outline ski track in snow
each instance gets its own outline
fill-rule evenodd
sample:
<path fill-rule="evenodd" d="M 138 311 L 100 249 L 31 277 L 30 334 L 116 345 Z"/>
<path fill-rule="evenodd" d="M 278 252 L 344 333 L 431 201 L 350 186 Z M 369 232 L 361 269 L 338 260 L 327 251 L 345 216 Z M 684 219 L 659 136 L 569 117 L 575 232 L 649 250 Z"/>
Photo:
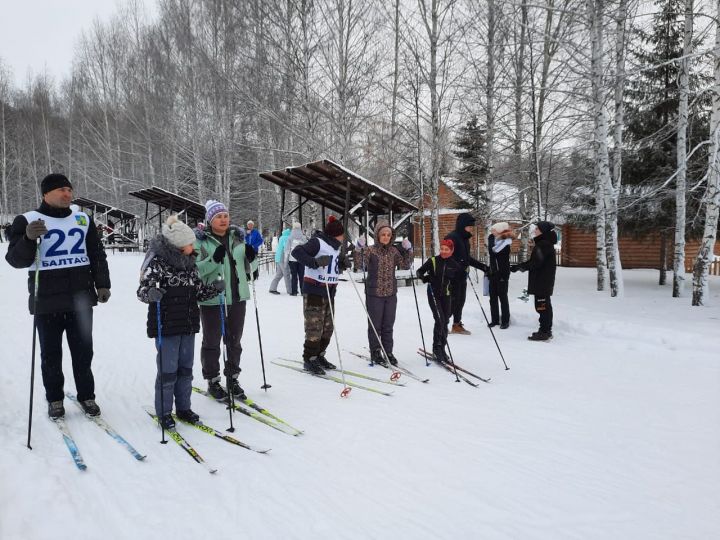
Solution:
<path fill-rule="evenodd" d="M 720 337 L 720 279 L 711 277 L 712 307 L 691 308 L 689 299 L 671 299 L 669 287 L 657 287 L 655 271 L 626 271 L 626 296 L 622 301 L 594 291 L 595 269 L 557 269 L 554 339 L 551 343 L 529 343 L 525 337 L 536 329 L 537 317 L 530 302 L 517 301 L 528 275 L 513 274 L 510 287 L 512 327 L 495 331 L 511 370 L 505 372 L 471 289 L 463 320 L 474 335 L 449 337 L 457 363 L 493 381 L 474 389 L 435 366 L 427 367 L 415 351 L 421 344 L 411 287 L 399 289 L 395 354 L 418 374 L 431 377 L 428 385 L 407 379 L 389 398 L 354 389 L 348 399 L 338 397 L 342 386 L 271 365 L 275 357 L 299 357 L 303 346 L 302 298 L 266 293 L 270 276 L 263 272 L 257 286 L 269 391 L 263 392 L 253 304 L 248 302 L 241 381 L 249 396 L 306 433 L 298 438 L 285 435 L 237 413 L 235 437 L 256 447 L 273 448 L 267 456 L 241 449 L 180 424 L 179 430 L 218 473 L 211 476 L 171 441 L 161 446 L 159 432 L 141 407 L 153 404 L 154 344 L 145 334 L 146 307 L 135 299 L 141 254 L 109 254 L 113 293 L 109 303 L 95 309 L 94 327 L 96 395 L 106 420 L 148 459 L 140 463 L 66 400 L 67 421 L 89 469 L 82 473 L 75 468 L 59 433 L 46 416 L 38 347 L 32 452 L 25 448 L 32 323 L 27 307 L 27 273 L 0 263 L 3 404 L 0 414 L 0 539 L 122 539 L 240 537 L 270 539 L 445 539 L 696 539 L 717 538 L 720 530 Z M 337 299 L 338 332 L 342 348 L 361 352 L 367 341 L 365 316 L 350 283 L 341 283 Z M 206 423 L 221 430 L 229 427 L 226 409 L 195 393 L 192 406 Z M 344 367 L 378 376 L 390 374 L 344 352 Z M 431 339 L 432 319 L 422 287 L 418 293 L 426 340 Z M 196 338 L 195 384 L 201 385 L 200 333 Z M 69 356 L 65 345 L 66 390 L 74 391 Z M 328 350 L 328 359 L 338 363 L 334 340 Z M 3 259 L 8 244 L 0 244 Z"/>

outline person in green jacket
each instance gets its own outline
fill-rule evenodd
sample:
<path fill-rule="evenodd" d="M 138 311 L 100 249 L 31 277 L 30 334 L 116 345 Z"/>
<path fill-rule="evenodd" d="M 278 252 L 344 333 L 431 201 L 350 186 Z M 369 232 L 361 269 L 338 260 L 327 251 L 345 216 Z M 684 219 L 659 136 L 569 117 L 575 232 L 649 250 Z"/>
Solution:
<path fill-rule="evenodd" d="M 238 381 L 240 370 L 241 345 L 246 309 L 246 302 L 250 297 L 248 282 L 257 277 L 257 264 L 253 247 L 245 243 L 244 229 L 230 224 L 230 216 L 225 204 L 209 199 L 206 203 L 206 230 L 196 230 L 195 250 L 198 254 L 196 262 L 201 279 L 208 284 L 220 279 L 226 282 L 225 294 L 204 302 L 199 302 L 203 336 L 201 351 L 202 375 L 208 382 L 208 392 L 216 399 L 227 399 L 227 393 L 220 383 L 220 364 L 222 331 L 220 308 L 225 302 L 225 344 L 227 348 L 227 364 L 223 372 L 228 380 L 228 386 L 234 395 L 240 399 L 245 399 L 245 394 Z"/>

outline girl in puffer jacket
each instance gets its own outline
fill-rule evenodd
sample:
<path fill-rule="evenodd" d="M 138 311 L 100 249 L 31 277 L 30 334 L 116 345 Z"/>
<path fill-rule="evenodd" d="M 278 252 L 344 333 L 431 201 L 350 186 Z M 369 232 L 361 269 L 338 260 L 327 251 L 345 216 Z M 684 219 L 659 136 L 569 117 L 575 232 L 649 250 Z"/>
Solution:
<path fill-rule="evenodd" d="M 173 397 L 175 402 L 177 418 L 194 424 L 199 421 L 198 415 L 191 410 L 192 379 L 194 355 L 194 338 L 200 327 L 198 301 L 210 300 L 224 290 L 226 284 L 220 280 L 207 285 L 201 279 L 196 266 L 194 249 L 195 233 L 174 215 L 169 217 L 160 234 L 151 241 L 141 271 L 140 285 L 137 291 L 138 300 L 148 304 L 147 333 L 149 338 L 156 338 L 157 358 L 157 374 L 155 384 L 155 411 L 164 429 L 173 429 L 175 425 L 172 415 Z M 159 332 L 157 310 L 159 306 L 161 327 Z"/>
<path fill-rule="evenodd" d="M 404 239 L 399 247 L 392 244 L 396 233 L 387 222 L 379 222 L 375 228 L 376 243 L 372 246 L 367 246 L 361 237 L 356 241 L 355 258 L 367 273 L 365 286 L 367 308 L 372 326 L 368 324 L 368 336 L 372 362 L 386 366 L 388 361 L 395 367 L 397 360 L 393 354 L 393 332 L 397 306 L 397 286 L 395 274 L 396 267 L 405 270 L 410 269 L 413 255 L 412 246 L 409 240 Z M 388 357 L 383 357 L 383 348 Z M 376 335 L 375 330 L 380 337 L 379 341 Z"/>

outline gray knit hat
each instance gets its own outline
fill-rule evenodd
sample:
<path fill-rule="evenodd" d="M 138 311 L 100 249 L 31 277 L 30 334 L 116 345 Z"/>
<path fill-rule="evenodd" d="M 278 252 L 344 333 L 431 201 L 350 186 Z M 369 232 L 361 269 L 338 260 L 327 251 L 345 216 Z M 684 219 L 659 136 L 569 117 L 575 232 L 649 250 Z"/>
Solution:
<path fill-rule="evenodd" d="M 196 236 L 190 227 L 181 221 L 179 219 L 177 215 L 171 215 L 162 227 L 162 234 L 172 246 L 179 248 L 182 248 L 195 242 Z"/>

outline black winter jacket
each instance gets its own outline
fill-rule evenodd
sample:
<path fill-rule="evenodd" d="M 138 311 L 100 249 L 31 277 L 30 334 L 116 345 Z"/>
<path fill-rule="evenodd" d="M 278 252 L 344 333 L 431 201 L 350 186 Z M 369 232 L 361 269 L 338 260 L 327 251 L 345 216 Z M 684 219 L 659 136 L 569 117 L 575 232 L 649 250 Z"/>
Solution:
<path fill-rule="evenodd" d="M 318 268 L 315 258 L 319 252 L 320 248 L 319 238 L 323 240 L 334 249 L 341 249 L 341 242 L 334 238 L 327 235 L 321 231 L 316 231 L 308 242 L 295 247 L 290 254 L 300 263 L 309 268 Z M 310 294 L 327 297 L 327 292 L 326 285 L 315 281 L 306 276 L 303 280 L 302 289 L 302 294 Z M 342 273 L 348 266 L 348 262 L 342 255 L 339 264 L 339 272 Z M 328 284 L 330 297 L 334 298 L 336 290 L 336 284 Z"/>
<path fill-rule="evenodd" d="M 432 290 L 433 295 L 437 298 L 452 295 L 452 282 L 456 279 L 458 275 L 462 277 L 463 271 L 458 263 L 452 257 L 445 259 L 439 256 L 431 256 L 416 272 L 418 278 L 428 283 Z"/>
<path fill-rule="evenodd" d="M 463 280 L 467 278 L 467 270 L 470 265 L 485 272 L 489 271 L 488 266 L 470 255 L 471 251 L 470 244 L 471 233 L 464 230 L 466 226 L 472 225 L 476 222 L 470 213 L 460 213 L 457 218 L 455 230 L 448 234 L 445 238 L 453 241 L 454 245 L 454 249 L 452 257 L 459 265 L 462 271 L 456 275 L 455 279 Z"/>
<path fill-rule="evenodd" d="M 505 281 L 509 280 L 510 274 L 510 245 L 508 245 L 497 253 L 495 253 L 494 248 L 496 241 L 494 234 L 490 234 L 488 238 L 489 268 L 489 277 L 494 280 Z"/>
<path fill-rule="evenodd" d="M 534 241 L 535 245 L 531 253 L 530 259 L 518 265 L 518 269 L 522 271 L 529 270 L 528 283 L 528 293 L 534 295 L 542 297 L 553 295 L 556 271 L 556 259 L 554 246 L 557 242 L 557 235 L 555 231 L 551 231 L 535 237 Z"/>
<path fill-rule="evenodd" d="M 86 240 L 86 251 L 91 264 L 84 266 L 39 271 L 38 307 L 37 314 L 44 314 L 75 311 L 97 305 L 97 288 L 111 288 L 107 258 L 94 222 L 90 217 Z M 15 218 L 10 231 L 10 242 L 6 256 L 7 263 L 16 268 L 29 268 L 35 260 L 37 243 L 28 239 L 25 234 L 28 223 L 24 215 L 20 215 Z M 36 211 L 49 217 L 65 218 L 74 212 L 69 208 L 55 208 L 43 202 Z M 34 302 L 34 271 L 28 273 L 29 311 L 33 314 Z"/>
<path fill-rule="evenodd" d="M 158 286 L 166 291 L 160 303 L 162 331 L 163 336 L 194 334 L 200 331 L 200 322 L 198 301 L 210 300 L 219 294 L 212 285 L 206 285 L 200 277 L 195 262 L 195 255 L 184 255 L 161 235 L 152 240 L 141 271 L 140 285 L 137 291 L 137 298 L 148 305 L 147 328 L 147 336 L 154 339 L 158 335 L 157 312 L 157 303 L 148 301 L 149 290 Z"/>

